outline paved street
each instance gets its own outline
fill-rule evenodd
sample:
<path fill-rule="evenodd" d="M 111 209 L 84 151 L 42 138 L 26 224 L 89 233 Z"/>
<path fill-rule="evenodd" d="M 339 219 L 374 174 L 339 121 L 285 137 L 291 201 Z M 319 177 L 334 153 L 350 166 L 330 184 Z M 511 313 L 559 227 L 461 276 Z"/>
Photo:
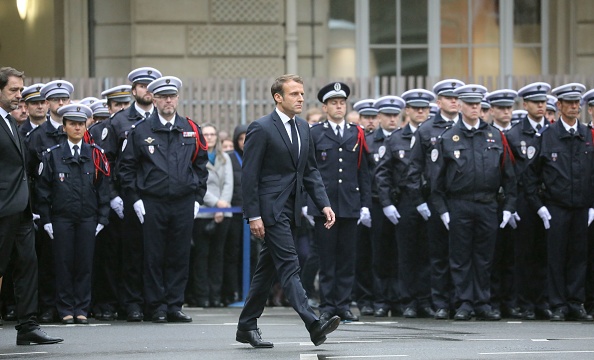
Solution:
<path fill-rule="evenodd" d="M 267 308 L 259 323 L 264 339 L 274 342 L 274 349 L 253 349 L 248 345 L 234 342 L 236 323 L 240 310 L 233 308 L 212 309 L 186 308 L 185 312 L 193 317 L 194 322 L 190 324 L 165 324 L 113 322 L 109 323 L 91 320 L 91 325 L 52 325 L 43 327 L 49 334 L 66 338 L 63 344 L 44 346 L 16 346 L 14 323 L 6 323 L 0 330 L 0 359 L 168 359 L 292 359 L 296 360 L 329 359 L 393 359 L 397 358 L 428 359 L 594 359 L 594 324 L 573 322 L 551 323 L 546 321 L 526 322 L 460 322 L 425 319 L 383 318 L 365 317 L 358 323 L 342 323 L 323 346 L 314 347 L 301 321 L 290 308 Z"/>

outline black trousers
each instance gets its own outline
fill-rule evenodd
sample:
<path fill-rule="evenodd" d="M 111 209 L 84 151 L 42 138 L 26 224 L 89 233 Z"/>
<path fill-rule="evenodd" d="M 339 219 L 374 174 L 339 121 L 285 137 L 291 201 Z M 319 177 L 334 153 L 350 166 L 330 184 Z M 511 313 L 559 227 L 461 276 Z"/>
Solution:
<path fill-rule="evenodd" d="M 144 304 L 143 282 L 144 264 L 144 240 L 143 229 L 133 208 L 133 201 L 125 196 L 124 201 L 124 216 L 122 228 L 122 233 L 121 254 L 122 258 L 121 281 L 121 296 L 122 308 L 129 313 L 133 311 L 142 311 Z"/>
<path fill-rule="evenodd" d="M 223 282 L 222 295 L 224 300 L 240 300 L 238 299 L 234 299 L 235 295 L 240 295 L 240 274 L 242 274 L 242 270 L 240 266 L 242 254 L 243 234 L 243 223 L 244 225 L 242 214 L 234 213 L 230 221 L 229 229 L 225 243 L 224 253 L 223 278 Z"/>
<path fill-rule="evenodd" d="M 431 295 L 433 304 L 436 309 L 451 309 L 453 301 L 453 284 L 450 270 L 449 255 L 449 232 L 445 227 L 437 211 L 430 201 L 428 204 L 431 214 L 427 222 L 427 234 L 429 246 L 429 252 L 431 287 Z"/>
<path fill-rule="evenodd" d="M 396 240 L 396 227 L 384 216 L 381 203 L 373 201 L 371 211 L 372 223 L 371 234 L 373 270 L 374 284 L 373 282 L 374 304 L 374 308 L 376 311 L 381 308 L 387 310 L 399 307 L 400 293 L 398 275 L 398 254 Z"/>
<path fill-rule="evenodd" d="M 39 327 L 36 317 L 38 305 L 38 297 L 37 286 L 38 282 L 37 259 L 35 249 L 35 243 L 33 225 L 30 213 L 24 212 L 12 215 L 0 217 L 0 276 L 2 276 L 11 259 L 15 259 L 13 271 L 14 290 L 18 323 L 16 327 L 17 331 L 24 333 L 31 331 Z"/>
<path fill-rule="evenodd" d="M 39 296 L 39 302 L 40 312 L 44 312 L 48 310 L 55 309 L 55 304 L 56 296 L 54 263 L 53 246 L 53 241 L 42 227 L 35 231 L 35 239 L 39 273 L 39 284 L 38 288 Z"/>
<path fill-rule="evenodd" d="M 107 310 L 112 312 L 117 311 L 120 302 L 119 297 L 121 293 L 120 287 L 122 275 L 121 269 L 122 265 L 121 251 L 122 221 L 113 210 L 110 210 L 109 223 L 97 236 L 96 244 L 93 280 L 93 301 L 95 312 L 103 311 Z"/>
<path fill-rule="evenodd" d="M 355 284 L 353 293 L 353 297 L 356 302 L 359 309 L 365 306 L 373 307 L 373 303 L 374 299 L 373 292 L 374 276 L 372 266 L 372 252 L 371 233 L 372 229 L 360 224 L 357 227 L 357 233 L 355 257 Z M 374 222 L 379 221 L 372 218 L 372 227 L 374 226 Z"/>
<path fill-rule="evenodd" d="M 502 229 L 498 227 L 496 239 L 491 276 L 491 308 L 496 309 L 508 308 L 506 309 L 516 308 L 517 304 L 516 297 L 517 299 L 514 276 L 514 238 L 513 234 L 515 231 L 510 225 L 506 225 L 506 227 Z M 498 222 L 502 222 L 502 209 L 498 210 Z"/>
<path fill-rule="evenodd" d="M 497 205 L 495 201 L 487 204 L 464 200 L 448 199 L 448 206 L 450 213 L 450 221 L 449 225 L 450 231 L 449 241 L 450 255 L 450 265 L 455 292 L 455 305 L 458 310 L 485 312 L 490 310 L 490 278 L 498 225 Z"/>
<path fill-rule="evenodd" d="M 167 200 L 143 199 L 146 214 L 144 218 L 143 228 L 144 238 L 144 285 L 147 311 L 151 314 L 160 311 L 172 313 L 181 310 L 184 300 L 184 293 L 188 279 L 191 242 L 193 223 L 194 198 L 189 197 L 181 200 Z"/>
<path fill-rule="evenodd" d="M 75 317 L 81 315 L 87 317 L 91 301 L 91 282 L 95 243 L 95 233 L 97 224 L 95 219 L 77 221 L 57 220 L 52 221 L 54 233 L 54 262 L 56 278 L 56 305 L 60 319 L 70 314 Z"/>
<path fill-rule="evenodd" d="M 257 329 L 257 320 L 262 314 L 272 286 L 278 275 L 284 294 L 309 330 L 312 324 L 319 319 L 308 303 L 307 297 L 299 276 L 300 271 L 298 257 L 295 247 L 296 228 L 291 220 L 293 217 L 294 199 L 289 199 L 285 205 L 283 211 L 275 225 L 265 226 L 265 238 L 245 304 L 239 318 L 238 329 L 246 331 Z"/>

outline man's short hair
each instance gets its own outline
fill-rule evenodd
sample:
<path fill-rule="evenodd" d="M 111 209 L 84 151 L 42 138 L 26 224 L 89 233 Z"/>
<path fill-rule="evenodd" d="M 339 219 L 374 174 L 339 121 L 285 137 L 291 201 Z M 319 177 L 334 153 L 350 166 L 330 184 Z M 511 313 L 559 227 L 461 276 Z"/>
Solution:
<path fill-rule="evenodd" d="M 274 100 L 274 95 L 277 93 L 284 97 L 283 88 L 283 86 L 285 82 L 293 81 L 303 85 L 303 81 L 301 77 L 297 75 L 293 74 L 285 74 L 275 79 L 274 83 L 271 87 L 271 94 Z"/>
<path fill-rule="evenodd" d="M 8 78 L 12 76 L 20 78 L 24 80 L 25 77 L 24 72 L 19 71 L 11 67 L 4 67 L 0 68 L 0 90 L 4 89 L 4 88 L 8 82 Z"/>

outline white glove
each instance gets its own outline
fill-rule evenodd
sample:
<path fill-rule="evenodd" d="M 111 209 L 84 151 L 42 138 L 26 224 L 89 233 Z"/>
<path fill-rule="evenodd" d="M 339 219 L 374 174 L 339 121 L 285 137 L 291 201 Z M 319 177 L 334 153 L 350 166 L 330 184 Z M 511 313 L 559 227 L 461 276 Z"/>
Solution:
<path fill-rule="evenodd" d="M 32 220 L 34 221 L 40 219 L 40 215 L 33 213 L 32 214 Z"/>
<path fill-rule="evenodd" d="M 397 225 L 399 221 L 398 219 L 401 217 L 396 208 L 394 205 L 390 205 L 383 208 L 383 212 L 386 217 L 395 225 Z"/>
<path fill-rule="evenodd" d="M 51 223 L 48 223 L 44 225 L 44 229 L 48 234 L 50 238 L 51 239 L 53 240 L 54 239 L 53 232 L 53 227 Z"/>
<path fill-rule="evenodd" d="M 426 222 L 428 219 L 431 215 L 431 213 L 428 207 L 427 203 L 423 203 L 416 207 L 416 208 L 418 212 L 423 218 Z"/>
<path fill-rule="evenodd" d="M 550 228 L 550 226 L 549 220 L 551 220 L 551 216 L 548 210 L 545 206 L 542 206 L 537 212 L 537 213 L 542 220 L 544 225 L 545 230 Z"/>
<path fill-rule="evenodd" d="M 503 219 L 500 225 L 500 228 L 505 228 L 505 227 L 509 222 L 512 216 L 511 212 L 506 210 L 504 210 L 503 213 Z"/>
<path fill-rule="evenodd" d="M 104 225 L 99 223 L 100 224 L 97 224 L 95 236 L 97 236 L 100 231 L 104 229 Z"/>
<path fill-rule="evenodd" d="M 360 210 L 360 217 L 357 223 L 357 224 L 361 224 L 360 223 L 369 228 L 371 228 L 371 217 L 369 209 L 366 207 L 362 207 Z"/>
<path fill-rule="evenodd" d="M 448 231 L 449 229 L 449 225 L 450 219 L 449 212 L 445 212 L 445 213 L 440 215 L 440 217 L 445 226 Z"/>
<path fill-rule="evenodd" d="M 514 212 L 509 220 L 508 224 L 514 229 L 518 228 L 517 227 L 517 222 L 521 220 L 517 212 Z"/>
<path fill-rule="evenodd" d="M 194 219 L 196 219 L 199 212 L 200 206 L 200 204 L 196 201 L 195 200 L 194 209 Z"/>
<path fill-rule="evenodd" d="M 110 200 L 110 206 L 118 216 L 121 219 L 125 218 L 124 217 L 124 204 L 122 198 L 118 196 Z"/>
<path fill-rule="evenodd" d="M 589 227 L 594 219 L 594 210 L 593 208 L 589 208 L 588 213 L 588 225 Z"/>
<path fill-rule="evenodd" d="M 144 205 L 142 200 L 138 200 L 133 204 L 133 208 L 141 224 L 145 223 L 144 222 L 144 220 L 145 210 Z"/>
<path fill-rule="evenodd" d="M 316 225 L 315 224 L 315 222 L 313 216 L 309 215 L 308 212 L 308 208 L 307 206 L 303 206 L 302 209 L 302 214 L 310 224 L 312 226 Z"/>

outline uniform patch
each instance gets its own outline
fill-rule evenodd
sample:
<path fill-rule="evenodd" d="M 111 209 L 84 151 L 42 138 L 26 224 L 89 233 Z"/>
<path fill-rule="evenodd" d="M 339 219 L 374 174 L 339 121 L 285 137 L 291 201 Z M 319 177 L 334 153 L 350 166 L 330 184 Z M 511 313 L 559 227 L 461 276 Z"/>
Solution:
<path fill-rule="evenodd" d="M 65 174 L 63 173 L 59 173 L 59 174 L 58 176 L 60 181 L 63 182 L 65 178 Z"/>
<path fill-rule="evenodd" d="M 156 140 L 154 139 L 153 138 L 149 136 L 148 138 L 143 141 L 148 142 L 146 143 L 150 144 L 154 141 Z"/>
<path fill-rule="evenodd" d="M 532 159 L 534 156 L 536 151 L 535 147 L 531 146 L 530 145 L 527 149 L 527 155 L 528 159 Z"/>
<path fill-rule="evenodd" d="M 438 158 L 439 154 L 438 150 L 437 149 L 433 149 L 431 152 L 431 160 L 432 162 L 436 162 Z"/>
<path fill-rule="evenodd" d="M 452 138 L 452 139 L 454 142 L 458 142 L 460 139 L 458 135 L 454 135 Z"/>
<path fill-rule="evenodd" d="M 373 153 L 374 160 L 376 163 L 379 162 L 380 159 L 379 154 L 375 153 L 374 155 Z"/>
<path fill-rule="evenodd" d="M 153 154 L 155 149 L 153 145 L 149 145 L 151 146 L 148 146 L 148 150 L 150 154 Z"/>
<path fill-rule="evenodd" d="M 522 154 L 526 155 L 527 151 L 527 149 L 526 145 L 527 145 L 525 141 L 521 141 L 520 144 Z"/>
<path fill-rule="evenodd" d="M 184 138 L 196 138 L 196 133 L 194 132 L 184 132 L 182 133 Z"/>
<path fill-rule="evenodd" d="M 416 139 L 414 136 L 411 138 L 410 146 L 411 150 L 415 144 L 416 140 Z"/>
<path fill-rule="evenodd" d="M 102 131 L 101 140 L 105 140 L 108 135 L 108 129 L 106 128 L 105 127 Z"/>
<path fill-rule="evenodd" d="M 460 151 L 458 150 L 454 150 L 454 152 L 453 153 L 455 158 L 458 159 L 459 159 L 460 155 Z"/>
<path fill-rule="evenodd" d="M 555 152 L 551 154 L 552 160 L 552 161 L 556 161 L 557 159 L 558 154 Z"/>
<path fill-rule="evenodd" d="M 42 161 L 39 165 L 38 171 L 38 175 L 41 175 L 43 171 L 43 163 Z"/>
<path fill-rule="evenodd" d="M 378 150 L 378 154 L 380 158 L 383 158 L 384 154 L 385 156 L 386 150 L 385 146 L 381 145 L 383 146 L 380 146 Z"/>
<path fill-rule="evenodd" d="M 405 154 L 405 151 L 403 150 L 399 150 L 399 156 L 401 159 L 404 158 Z"/>
<path fill-rule="evenodd" d="M 125 149 L 127 144 L 127 139 L 124 139 L 122 146 L 121 152 L 122 150 L 122 153 Z"/>
<path fill-rule="evenodd" d="M 432 145 L 435 145 L 437 140 L 437 138 L 435 137 L 431 137 L 430 141 Z"/>

